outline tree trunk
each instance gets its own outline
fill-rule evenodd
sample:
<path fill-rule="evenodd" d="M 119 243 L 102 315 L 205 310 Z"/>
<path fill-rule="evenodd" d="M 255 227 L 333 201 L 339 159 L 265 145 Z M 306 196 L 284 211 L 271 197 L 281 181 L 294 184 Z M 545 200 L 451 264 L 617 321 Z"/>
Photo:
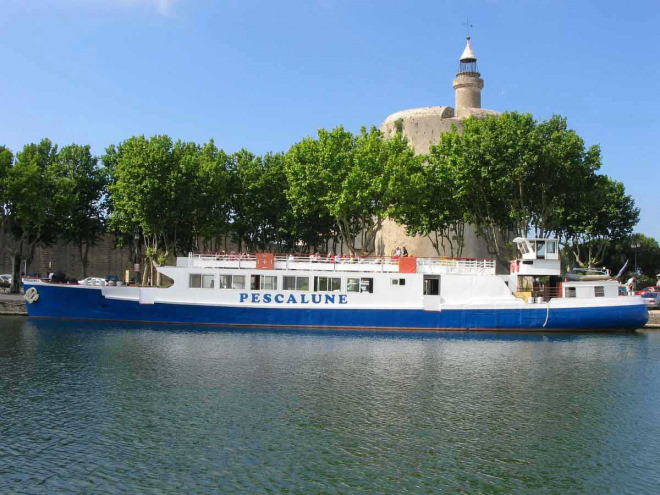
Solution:
<path fill-rule="evenodd" d="M 14 253 L 12 262 L 12 281 L 10 287 L 10 294 L 16 294 L 20 293 L 20 286 L 21 278 L 20 273 L 21 257 L 20 253 Z"/>
<path fill-rule="evenodd" d="M 83 272 L 83 278 L 87 278 L 88 262 L 88 257 L 89 245 L 85 243 L 80 243 L 78 246 L 79 250 L 79 254 L 81 261 Z"/>

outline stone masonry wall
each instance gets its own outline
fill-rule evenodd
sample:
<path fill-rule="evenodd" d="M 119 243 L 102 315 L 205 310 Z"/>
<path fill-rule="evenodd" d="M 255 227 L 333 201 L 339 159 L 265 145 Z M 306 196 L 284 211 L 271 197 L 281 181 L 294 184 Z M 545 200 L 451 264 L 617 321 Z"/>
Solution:
<path fill-rule="evenodd" d="M 126 248 L 118 248 L 114 246 L 114 236 L 107 235 L 98 241 L 98 245 L 90 248 L 89 257 L 88 276 L 106 277 L 111 274 L 124 278 L 124 270 L 132 268 L 132 257 L 130 251 Z M 44 275 L 59 270 L 63 271 L 69 277 L 83 278 L 82 266 L 77 248 L 70 245 L 57 244 L 51 247 L 36 249 L 34 259 L 28 267 L 28 273 L 40 273 Z M 12 264 L 11 258 L 3 248 L 0 252 L 0 273 L 11 273 Z M 0 236 L 0 241 L 5 247 L 5 239 Z"/>

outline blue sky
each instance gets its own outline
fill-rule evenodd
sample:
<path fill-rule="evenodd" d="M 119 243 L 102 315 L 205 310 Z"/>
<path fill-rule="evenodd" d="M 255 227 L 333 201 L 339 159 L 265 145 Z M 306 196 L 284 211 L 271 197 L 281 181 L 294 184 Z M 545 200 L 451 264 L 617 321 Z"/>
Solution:
<path fill-rule="evenodd" d="M 435 1 L 300 0 L 294 1 L 236 0 L 3 0 L 0 10 L 0 58 L 2 62 L 0 122 L 0 142 L 14 150 L 47 136 L 60 145 L 90 143 L 95 154 L 133 135 L 166 133 L 174 138 L 202 142 L 212 139 L 229 153 L 244 148 L 258 154 L 283 150 L 321 127 L 330 128 L 340 124 L 355 132 L 363 125 L 379 124 L 391 113 L 408 108 L 454 104 L 452 81 L 466 39 L 466 18 L 470 18 L 472 40 L 485 86 L 482 97 L 484 108 L 529 112 L 541 120 L 559 113 L 590 144 L 602 145 L 603 172 L 624 183 L 642 211 L 637 231 L 660 240 L 660 168 L 655 147 L 660 138 L 660 77 L 657 27 L 660 23 L 660 4 L 655 0 L 628 3 L 608 0 L 489 0 Z"/>

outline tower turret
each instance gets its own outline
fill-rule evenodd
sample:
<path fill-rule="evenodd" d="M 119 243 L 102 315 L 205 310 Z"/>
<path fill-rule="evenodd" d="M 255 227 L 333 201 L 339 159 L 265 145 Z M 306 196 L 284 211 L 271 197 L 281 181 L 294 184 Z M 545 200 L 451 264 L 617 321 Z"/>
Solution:
<path fill-rule="evenodd" d="M 466 46 L 461 56 L 460 61 L 459 70 L 453 82 L 453 87 L 455 90 L 455 101 L 456 117 L 461 118 L 469 116 L 470 112 L 465 110 L 472 108 L 481 108 L 481 93 L 484 83 L 480 76 L 477 65 L 477 58 L 472 49 L 469 35 Z"/>

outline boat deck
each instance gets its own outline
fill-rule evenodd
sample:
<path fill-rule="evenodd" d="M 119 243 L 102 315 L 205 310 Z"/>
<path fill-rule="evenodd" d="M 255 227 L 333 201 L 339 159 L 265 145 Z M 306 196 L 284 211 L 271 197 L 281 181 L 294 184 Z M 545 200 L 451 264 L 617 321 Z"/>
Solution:
<path fill-rule="evenodd" d="M 332 272 L 336 271 L 347 272 L 399 273 L 401 264 L 406 258 L 388 257 L 350 257 L 340 256 L 330 257 L 290 255 L 274 255 L 273 270 L 313 271 L 318 272 Z M 409 262 L 414 259 L 416 264 L 416 273 L 431 274 L 473 274 L 495 275 L 495 260 L 467 258 L 407 258 Z M 177 267 L 200 268 L 235 269 L 257 270 L 257 255 L 252 254 L 232 255 L 192 254 L 187 257 L 177 257 Z"/>

